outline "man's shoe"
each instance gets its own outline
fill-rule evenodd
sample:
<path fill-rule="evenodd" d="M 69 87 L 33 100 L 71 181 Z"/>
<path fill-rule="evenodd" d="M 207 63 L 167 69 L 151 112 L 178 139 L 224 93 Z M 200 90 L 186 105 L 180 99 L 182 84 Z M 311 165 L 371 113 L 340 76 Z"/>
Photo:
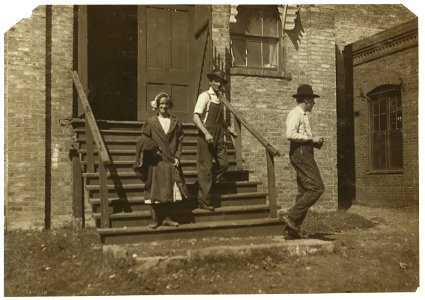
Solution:
<path fill-rule="evenodd" d="M 200 204 L 199 207 L 201 209 L 211 211 L 215 211 L 215 208 L 212 206 L 204 204 Z"/>
<path fill-rule="evenodd" d="M 292 230 L 288 231 L 286 231 L 284 235 L 285 240 L 295 240 L 303 238 L 296 232 Z"/>
<path fill-rule="evenodd" d="M 148 225 L 149 228 L 154 229 L 155 229 L 160 226 L 159 224 L 155 222 L 156 223 L 152 223 Z"/>
<path fill-rule="evenodd" d="M 298 233 L 300 230 L 301 229 L 297 226 L 296 225 L 288 216 L 284 215 L 279 218 L 291 229 Z"/>

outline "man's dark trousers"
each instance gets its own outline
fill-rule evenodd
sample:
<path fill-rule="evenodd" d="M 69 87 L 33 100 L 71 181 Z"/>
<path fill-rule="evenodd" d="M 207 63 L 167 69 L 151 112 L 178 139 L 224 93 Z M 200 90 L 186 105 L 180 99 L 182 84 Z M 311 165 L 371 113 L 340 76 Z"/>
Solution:
<path fill-rule="evenodd" d="M 218 127 L 214 128 L 208 127 L 208 130 L 213 133 L 213 143 L 207 143 L 202 134 L 199 134 L 198 139 L 198 161 L 197 166 L 199 190 L 198 195 L 198 204 L 210 205 L 211 196 L 210 193 L 213 182 L 218 180 L 228 168 L 228 163 L 227 154 L 222 135 L 215 133 L 224 129 Z M 213 166 L 213 159 L 215 160 L 215 164 Z"/>
<path fill-rule="evenodd" d="M 311 143 L 302 143 L 291 142 L 290 155 L 290 161 L 297 174 L 298 193 L 296 197 L 296 203 L 288 211 L 288 215 L 298 227 L 301 225 L 305 218 L 309 209 L 320 197 L 324 191 L 324 187 L 320 172 L 314 158 L 314 150 Z"/>

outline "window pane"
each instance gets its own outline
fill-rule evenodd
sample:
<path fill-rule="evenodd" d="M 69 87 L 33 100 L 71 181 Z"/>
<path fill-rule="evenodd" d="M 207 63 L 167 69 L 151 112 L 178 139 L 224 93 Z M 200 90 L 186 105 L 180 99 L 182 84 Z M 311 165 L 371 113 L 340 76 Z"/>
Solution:
<path fill-rule="evenodd" d="M 258 67 L 262 67 L 262 61 L 261 46 L 261 42 L 259 42 L 247 41 L 247 47 L 248 53 L 247 62 L 248 66 Z"/>
<path fill-rule="evenodd" d="M 277 8 L 274 6 L 268 6 L 263 12 L 263 35 L 266 36 L 273 36 L 278 37 L 278 20 L 280 19 Z"/>
<path fill-rule="evenodd" d="M 390 112 L 392 112 L 396 111 L 397 107 L 397 102 L 396 98 L 392 97 L 391 96 L 390 103 Z"/>
<path fill-rule="evenodd" d="M 377 102 L 374 102 L 373 107 L 373 115 L 375 115 L 379 114 L 379 102 L 375 101 Z"/>
<path fill-rule="evenodd" d="M 379 126 L 379 115 L 373 117 L 374 119 L 374 126 L 373 131 L 378 132 L 376 131 L 380 131 Z"/>
<path fill-rule="evenodd" d="M 374 134 L 373 132 L 372 149 L 372 165 L 373 169 L 386 169 L 386 160 L 385 141 L 385 137 L 384 133 L 380 132 L 375 132 Z"/>
<path fill-rule="evenodd" d="M 390 129 L 396 129 L 397 127 L 396 128 L 397 124 L 397 114 L 398 113 L 395 112 L 391 113 L 390 118 Z"/>
<path fill-rule="evenodd" d="M 380 114 L 380 131 L 386 131 L 387 129 L 387 120 L 386 116 L 387 116 L 386 114 L 382 114 L 381 116 Z"/>
<path fill-rule="evenodd" d="M 278 62 L 278 44 L 276 43 L 263 43 L 263 59 L 264 67 L 271 68 L 277 68 Z"/>
<path fill-rule="evenodd" d="M 246 41 L 244 40 L 239 40 L 233 39 L 232 42 L 232 51 L 235 61 L 235 65 L 238 66 L 246 66 Z"/>
<path fill-rule="evenodd" d="M 245 34 L 246 29 L 249 23 L 249 15 L 243 13 L 238 10 L 238 14 L 236 16 L 236 23 L 231 23 L 230 26 L 231 33 L 241 34 Z"/>
<path fill-rule="evenodd" d="M 403 167 L 403 150 L 402 152 L 403 147 L 403 143 L 402 134 L 401 130 L 395 130 L 390 132 L 389 137 L 389 144 L 390 158 L 389 167 L 393 169 L 399 169 Z"/>
<path fill-rule="evenodd" d="M 248 23 L 245 29 L 245 34 L 253 35 L 257 35 L 261 36 L 262 34 L 262 21 L 261 17 L 258 13 L 258 10 L 256 14 L 255 10 L 251 10 L 251 15 L 249 19 Z"/>
<path fill-rule="evenodd" d="M 402 129 L 402 113 L 401 111 L 397 113 L 397 129 Z"/>
<path fill-rule="evenodd" d="M 383 114 L 387 112 L 387 102 L 385 101 L 380 101 L 380 114 Z"/>

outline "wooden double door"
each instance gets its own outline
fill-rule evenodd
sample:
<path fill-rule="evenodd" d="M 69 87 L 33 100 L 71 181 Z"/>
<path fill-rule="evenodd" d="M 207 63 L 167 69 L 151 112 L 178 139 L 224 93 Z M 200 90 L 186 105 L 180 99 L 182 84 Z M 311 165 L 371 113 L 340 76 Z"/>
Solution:
<path fill-rule="evenodd" d="M 183 5 L 144 5 L 142 6 L 95 6 L 79 7 L 79 44 L 79 53 L 84 53 L 84 46 L 87 47 L 87 62 L 79 61 L 79 72 L 82 78 L 87 78 L 86 85 L 89 91 L 89 99 L 97 119 L 136 120 L 146 120 L 153 112 L 150 103 L 159 92 L 167 92 L 173 97 L 173 113 L 183 121 L 191 121 L 198 92 L 207 87 L 206 75 L 211 69 L 211 10 L 211 6 Z M 84 40 L 84 25 L 87 29 L 87 41 Z M 105 36 L 105 25 L 109 28 Z M 110 25 L 115 19 L 118 24 Z"/>

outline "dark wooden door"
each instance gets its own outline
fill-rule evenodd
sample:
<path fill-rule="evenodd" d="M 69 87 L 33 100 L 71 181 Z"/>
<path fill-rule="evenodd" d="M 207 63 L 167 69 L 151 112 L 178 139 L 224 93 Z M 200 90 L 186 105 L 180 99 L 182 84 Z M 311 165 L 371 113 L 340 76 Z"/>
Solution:
<path fill-rule="evenodd" d="M 192 119 L 193 109 L 196 101 L 195 88 L 195 40 L 193 32 L 194 24 L 194 6 L 172 5 L 151 5 L 147 6 L 139 6 L 139 17 L 138 84 L 138 120 L 145 120 L 153 112 L 150 103 L 159 92 L 165 91 L 172 96 L 174 104 L 173 113 L 183 121 L 188 121 Z"/>

